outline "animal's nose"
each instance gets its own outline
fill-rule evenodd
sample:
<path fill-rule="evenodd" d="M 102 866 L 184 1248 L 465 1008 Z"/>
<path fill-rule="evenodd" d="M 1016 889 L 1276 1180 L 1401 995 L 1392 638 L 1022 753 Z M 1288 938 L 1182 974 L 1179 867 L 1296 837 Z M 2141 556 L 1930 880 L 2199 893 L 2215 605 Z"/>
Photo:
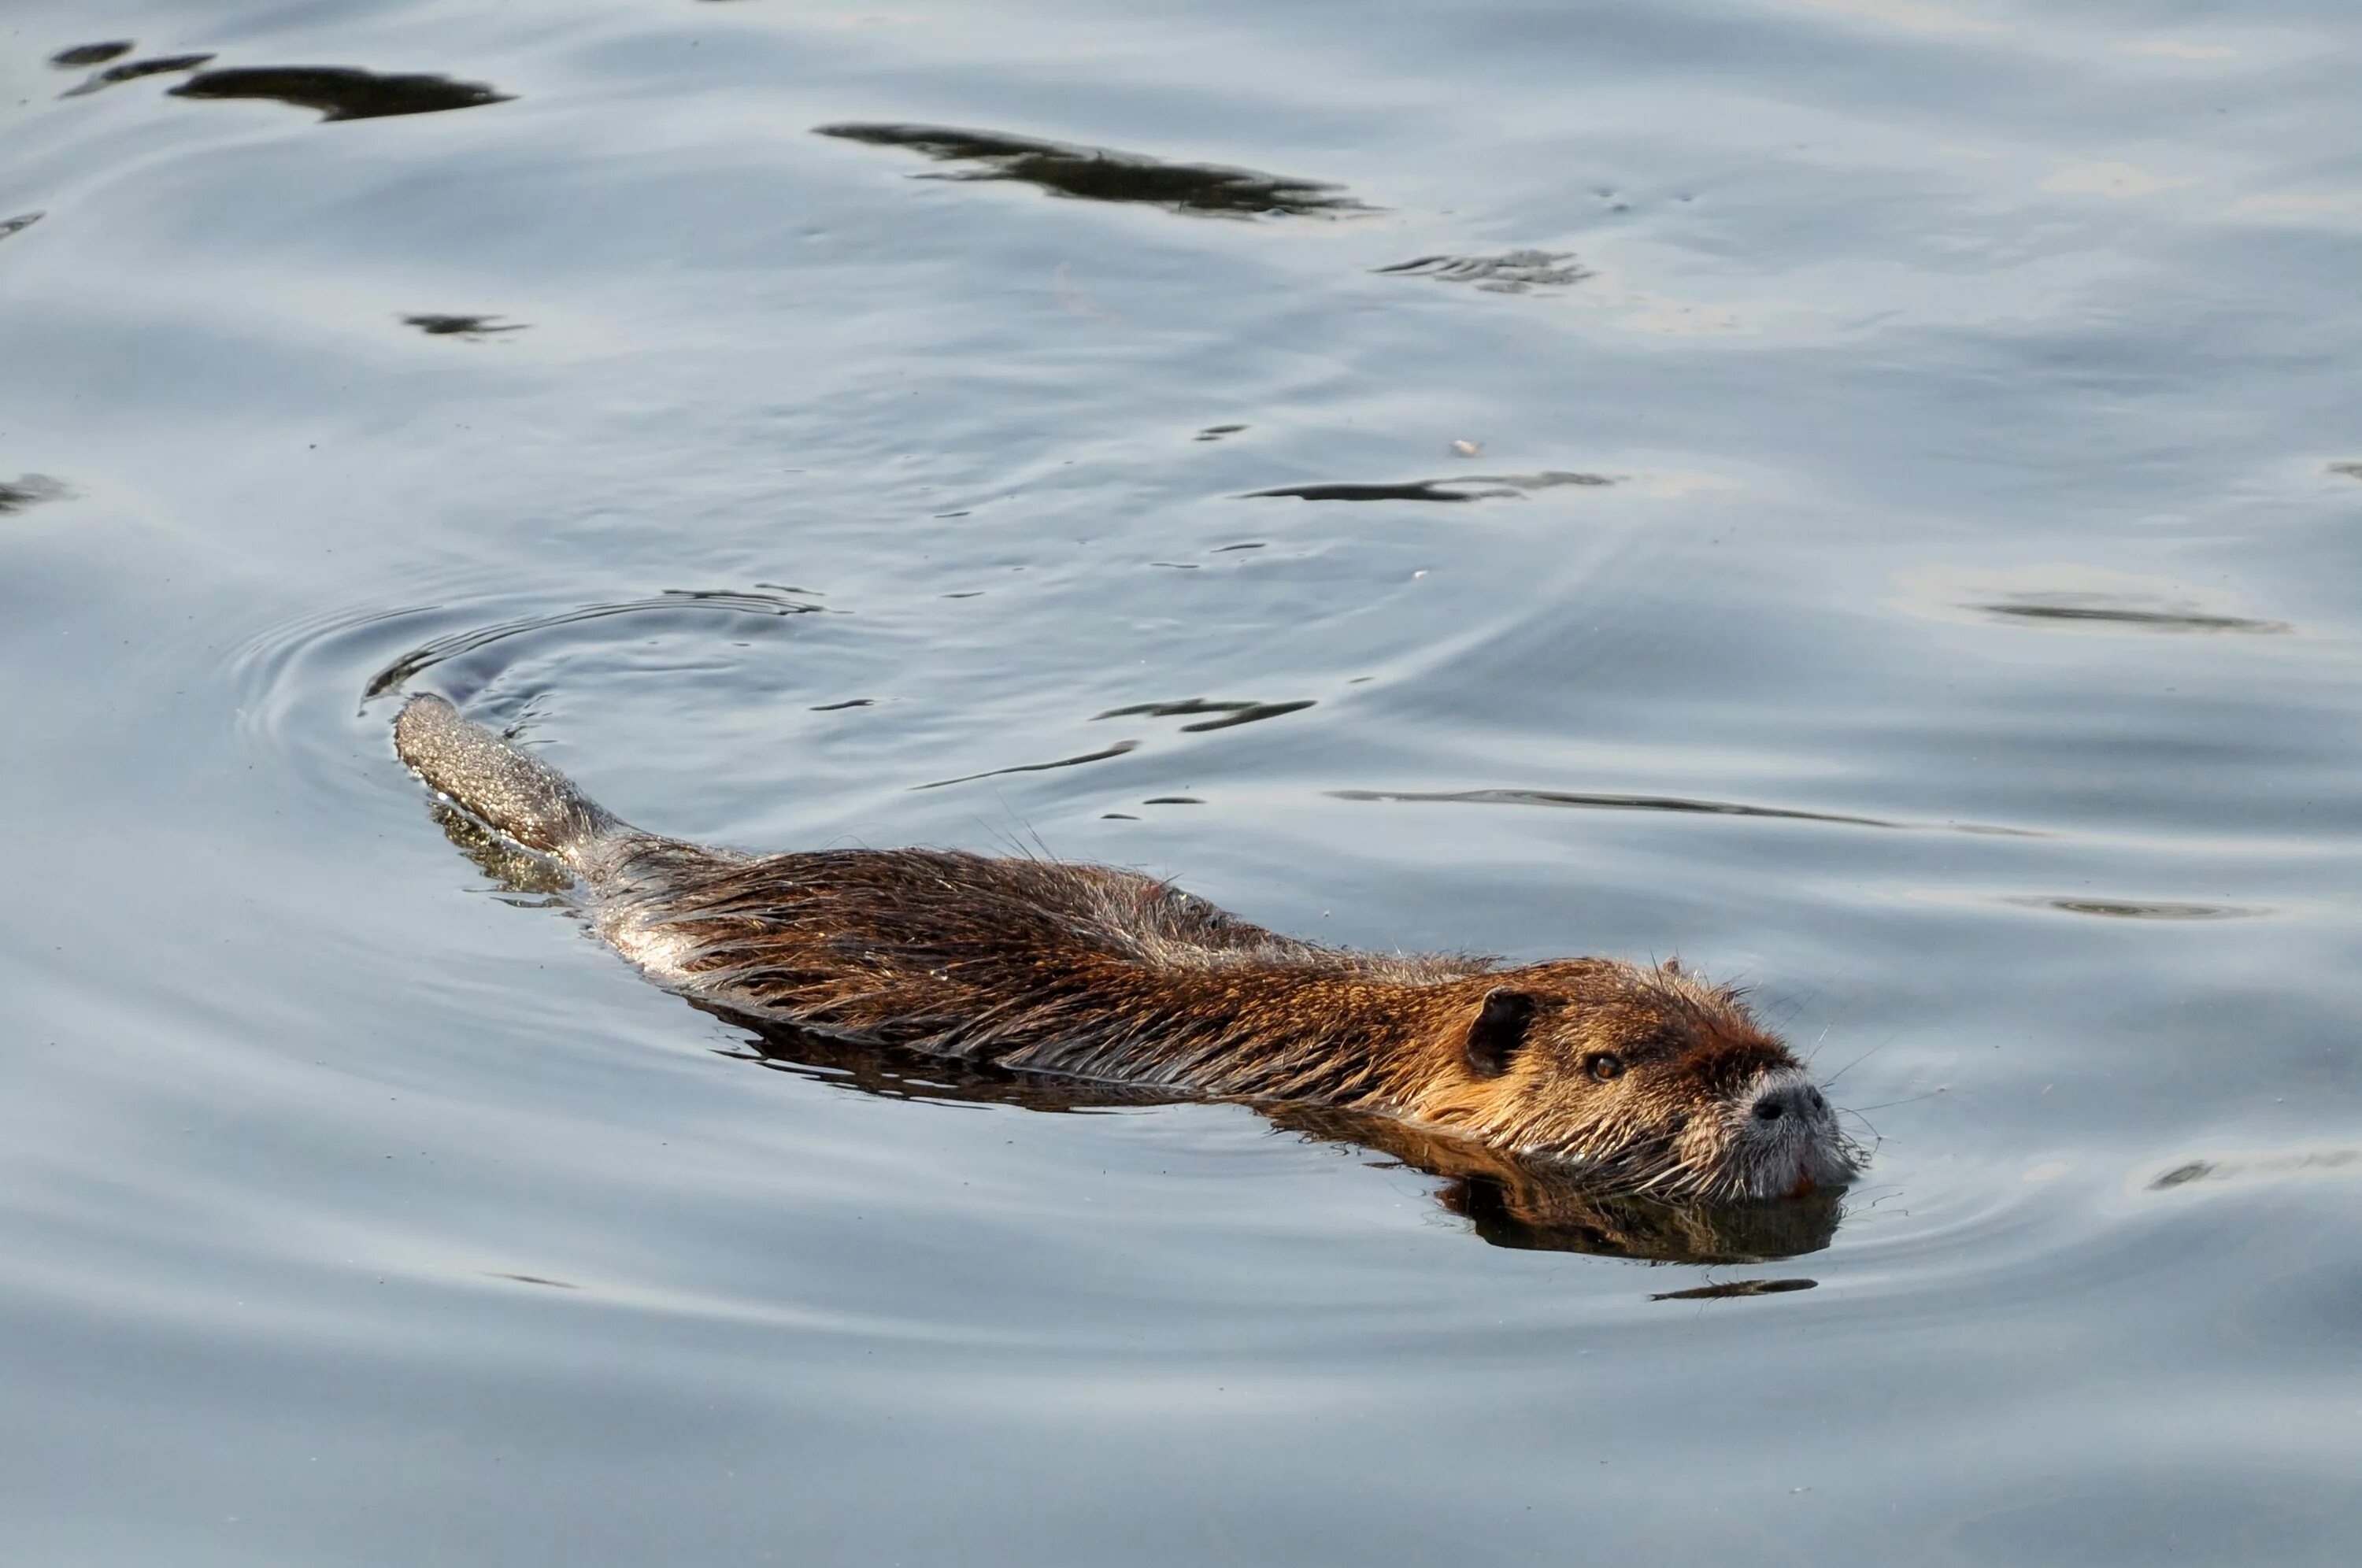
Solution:
<path fill-rule="evenodd" d="M 1826 1103 L 1818 1090 L 1808 1085 L 1789 1085 L 1765 1090 L 1753 1101 L 1752 1113 L 1755 1118 L 1769 1122 L 1789 1116 L 1804 1117 L 1822 1110 Z"/>

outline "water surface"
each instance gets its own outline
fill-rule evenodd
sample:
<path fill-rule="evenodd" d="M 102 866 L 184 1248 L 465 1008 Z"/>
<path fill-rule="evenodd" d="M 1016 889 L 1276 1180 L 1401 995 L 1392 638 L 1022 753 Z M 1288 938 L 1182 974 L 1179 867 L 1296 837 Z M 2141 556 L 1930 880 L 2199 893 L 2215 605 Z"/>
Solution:
<path fill-rule="evenodd" d="M 0 24 L 0 616 L 8 721 L 0 1093 L 0 1556 L 21 1562 L 1406 1562 L 1462 1561 L 2345 1562 L 2357 1527 L 2362 751 L 2362 430 L 2354 417 L 2362 34 L 2345 6 L 1905 0 L 1148 6 L 370 0 L 20 0 Z M 545 876 L 431 807 L 390 755 L 393 706 L 434 689 L 521 733 L 635 822 L 732 845 L 1027 846 L 1145 867 L 1281 930 L 1374 947 L 1665 957 L 1740 981 L 1825 1072 L 1876 1155 L 1844 1205 L 1772 1231 L 1698 1236 L 1661 1215 L 1549 1205 L 1484 1169 L 1422 1169 L 1381 1132 L 1191 1104 L 1076 1103 L 902 1063 L 779 1050 L 654 989 L 578 934 Z"/>

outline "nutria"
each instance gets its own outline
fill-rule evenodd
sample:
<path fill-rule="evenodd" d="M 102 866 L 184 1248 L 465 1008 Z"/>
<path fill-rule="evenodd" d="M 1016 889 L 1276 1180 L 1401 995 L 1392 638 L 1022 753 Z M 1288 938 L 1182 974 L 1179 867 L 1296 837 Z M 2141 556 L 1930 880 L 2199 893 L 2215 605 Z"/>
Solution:
<path fill-rule="evenodd" d="M 429 785 L 501 833 L 579 876 L 598 933 L 659 983 L 730 1014 L 789 1029 L 1035 1072 L 1264 1103 L 1310 1103 L 1385 1115 L 1520 1157 L 1573 1165 L 1602 1188 L 1692 1199 L 1773 1198 L 1845 1185 L 1853 1165 L 1831 1109 L 1788 1049 L 1754 1020 L 1735 992 L 1705 985 L 1670 962 L 1651 969 L 1595 957 L 1506 966 L 1485 957 L 1379 955 L 1317 945 L 1251 925 L 1167 883 L 1112 867 L 922 849 L 820 851 L 750 856 L 652 835 L 619 821 L 547 765 L 431 695 L 414 697 L 395 721 L 396 751 Z"/>

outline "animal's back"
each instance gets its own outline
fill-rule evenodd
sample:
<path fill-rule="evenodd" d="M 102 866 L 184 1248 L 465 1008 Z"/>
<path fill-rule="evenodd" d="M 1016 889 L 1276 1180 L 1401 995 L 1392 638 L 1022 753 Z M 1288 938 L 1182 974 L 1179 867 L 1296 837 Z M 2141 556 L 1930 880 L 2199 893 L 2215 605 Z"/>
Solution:
<path fill-rule="evenodd" d="M 1137 1077 L 1143 1050 L 1187 1066 L 1200 1057 L 1190 1040 L 1235 1012 L 1242 989 L 1272 988 L 1272 981 L 1422 981 L 1476 972 L 1482 962 L 1374 957 L 1291 939 L 1235 917 L 1171 884 L 1120 868 L 929 849 L 839 850 L 741 856 L 644 833 L 606 812 L 559 772 L 434 696 L 418 696 L 396 721 L 396 750 L 427 782 L 500 831 L 580 872 L 599 933 L 659 981 L 751 1017 L 985 1060 Z"/>

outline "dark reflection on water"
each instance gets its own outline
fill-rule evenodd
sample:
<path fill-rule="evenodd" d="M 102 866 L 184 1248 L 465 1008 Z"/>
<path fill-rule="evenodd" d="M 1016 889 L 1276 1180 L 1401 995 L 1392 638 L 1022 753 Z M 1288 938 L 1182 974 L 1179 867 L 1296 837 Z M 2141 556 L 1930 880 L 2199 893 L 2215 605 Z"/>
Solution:
<path fill-rule="evenodd" d="M 1120 757 L 1138 749 L 1140 743 L 1134 740 L 1123 740 L 1092 752 L 1047 761 L 1008 766 L 911 786 L 913 790 L 930 790 L 991 778 L 1062 769 Z"/>
<path fill-rule="evenodd" d="M 170 90 L 172 96 L 198 99 L 262 99 L 318 111 L 326 122 L 440 112 L 498 104 L 513 97 L 489 86 L 427 73 L 381 73 L 354 68 L 298 66 L 232 68 L 205 72 Z"/>
<path fill-rule="evenodd" d="M 413 314 L 401 316 L 403 323 L 430 336 L 480 339 L 495 335 L 525 330 L 527 324 L 520 323 L 503 324 L 498 315 L 473 315 Z"/>
<path fill-rule="evenodd" d="M 158 75 L 177 73 L 194 70 L 216 57 L 211 53 L 191 53 L 179 55 L 145 58 L 115 65 L 95 72 L 90 78 L 63 94 L 64 98 L 83 96 L 111 85 Z"/>
<path fill-rule="evenodd" d="M 2037 830 L 1967 823 L 1914 823 L 1858 815 L 1688 798 L 1519 789 L 1484 789 L 1454 791 L 1394 791 L 1343 790 L 1328 791 L 1331 798 L 1349 801 L 1431 803 L 1503 804 L 1617 811 L 1634 811 L 1788 820 L 1898 831 L 1938 831 L 2014 837 L 2036 838 L 2047 836 Z"/>
<path fill-rule="evenodd" d="M 521 907 L 568 907 L 575 881 L 563 867 L 546 857 L 525 849 L 466 813 L 440 801 L 429 801 L 429 813 L 448 840 L 469 862 L 504 892 L 503 901 Z"/>
<path fill-rule="evenodd" d="M 2162 1173 L 2147 1184 L 2147 1191 L 2166 1191 L 2202 1182 L 2214 1183 L 2268 1180 L 2323 1174 L 2362 1174 L 2362 1148 L 2334 1148 L 2323 1150 L 2264 1151 L 2184 1162 Z"/>
<path fill-rule="evenodd" d="M 1573 253 L 1521 248 L 1496 256 L 1430 255 L 1374 270 L 1381 274 L 1419 276 L 1471 284 L 1485 292 L 1516 293 L 1571 285 L 1594 275 L 1593 271 L 1574 263 Z"/>
<path fill-rule="evenodd" d="M 1445 1209 L 1468 1220 L 1474 1233 L 1494 1246 L 1523 1251 L 1573 1252 L 1661 1263 L 1741 1264 L 1796 1256 L 1827 1248 L 1845 1212 L 1842 1194 L 1824 1192 L 1781 1201 L 1722 1204 L 1675 1204 L 1587 1187 L 1571 1172 L 1540 1165 L 1377 1116 L 1324 1107 L 1288 1106 L 1265 1110 L 1275 1126 L 1319 1139 L 1365 1147 L 1444 1181 L 1435 1198 Z"/>
<path fill-rule="evenodd" d="M 2257 918 L 2272 912 L 2263 908 L 2174 901 L 2107 900 L 2070 897 L 2018 896 L 2003 900 L 2007 903 L 2069 913 L 2114 919 L 2186 922 L 2198 922 Z"/>
<path fill-rule="evenodd" d="M 50 56 L 50 64 L 61 69 L 83 68 L 103 64 L 130 51 L 135 46 L 134 40 L 116 40 L 70 47 L 60 50 Z"/>
<path fill-rule="evenodd" d="M 1827 1248 L 1844 1212 L 1840 1196 L 1828 1193 L 1779 1202 L 1716 1205 L 1672 1204 L 1587 1188 L 1572 1173 L 1537 1165 L 1379 1116 L 1318 1106 L 1253 1106 L 1278 1130 L 1382 1154 L 1386 1163 L 1441 1178 L 1433 1199 L 1491 1245 L 1519 1251 L 1578 1253 L 1660 1263 L 1739 1264 L 1794 1256 Z M 1080 1113 L 1187 1101 L 1190 1097 L 1160 1090 L 1029 1075 L 888 1048 L 855 1045 L 774 1027 L 704 1008 L 751 1032 L 742 1058 L 817 1077 L 872 1095 L 899 1099 L 1005 1104 L 1048 1113 Z"/>
<path fill-rule="evenodd" d="M 1750 1279 L 1668 1292 L 1653 1293 L 1650 1298 L 1653 1301 L 1672 1301 L 1735 1298 L 1796 1292 L 1815 1288 L 1818 1282 L 1808 1278 L 1777 1278 L 1773 1279 Z"/>
<path fill-rule="evenodd" d="M 14 513 L 40 502 L 61 499 L 68 493 L 66 487 L 59 481 L 45 475 L 28 473 L 11 481 L 0 481 L 0 514 Z"/>
<path fill-rule="evenodd" d="M 1337 215 L 1372 210 L 1330 183 L 1215 165 L 1174 162 L 1102 148 L 1065 144 L 994 132 L 925 125 L 849 123 L 814 127 L 820 135 L 872 144 L 905 148 L 939 161 L 973 164 L 977 167 L 924 177 L 954 180 L 1013 181 L 1033 184 L 1054 194 L 1085 200 L 1153 204 L 1177 212 L 1231 216 Z"/>
<path fill-rule="evenodd" d="M 2102 624 L 2163 633 L 2227 633 L 2281 635 L 2295 629 L 2287 623 L 2181 610 L 2147 608 L 2098 602 L 2064 594 L 2047 598 L 2029 598 L 1970 606 L 1980 612 L 2003 621 Z"/>
<path fill-rule="evenodd" d="M 1569 470 L 1546 470 L 1529 474 L 1474 475 L 1383 483 L 1329 482 L 1289 485 L 1246 492 L 1241 499 L 1273 498 L 1354 502 L 1397 501 L 1451 502 L 1518 498 L 1535 491 L 1569 486 L 1594 488 L 1611 486 L 1617 481 L 1613 476 Z"/>
<path fill-rule="evenodd" d="M 1299 700 L 1274 702 L 1193 699 L 1177 701 L 1134 704 L 1109 710 L 1093 715 L 1094 721 L 1128 716 L 1172 717 L 1209 714 L 1218 716 L 1181 726 L 1182 733 L 1197 733 L 1224 729 L 1302 711 L 1317 705 L 1315 700 Z"/>
<path fill-rule="evenodd" d="M 34 212 L 20 215 L 0 220 L 0 239 L 5 239 L 30 226 L 40 219 L 45 215 L 39 212 Z"/>

